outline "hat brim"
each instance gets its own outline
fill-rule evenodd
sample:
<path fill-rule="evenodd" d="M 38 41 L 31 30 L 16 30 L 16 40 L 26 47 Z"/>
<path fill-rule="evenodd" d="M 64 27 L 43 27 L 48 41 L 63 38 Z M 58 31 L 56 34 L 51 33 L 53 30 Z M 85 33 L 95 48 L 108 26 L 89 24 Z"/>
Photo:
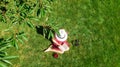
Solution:
<path fill-rule="evenodd" d="M 64 37 L 60 37 L 56 34 L 55 36 L 57 40 L 62 41 L 66 41 L 68 36 L 67 33 L 64 33 Z"/>

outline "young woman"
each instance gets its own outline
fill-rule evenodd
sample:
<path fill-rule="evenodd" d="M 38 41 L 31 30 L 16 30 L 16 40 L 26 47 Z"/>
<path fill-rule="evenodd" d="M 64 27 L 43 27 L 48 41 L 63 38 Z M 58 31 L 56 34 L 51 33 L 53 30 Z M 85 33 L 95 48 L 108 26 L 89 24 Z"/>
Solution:
<path fill-rule="evenodd" d="M 63 51 L 68 51 L 69 49 L 69 45 L 67 41 L 68 36 L 67 32 L 63 29 L 60 29 L 59 31 L 59 35 L 55 33 L 55 35 L 53 39 L 52 38 L 53 43 L 54 44 L 50 45 L 50 47 L 43 52 L 49 52 L 50 51 L 62 54 L 65 52 Z"/>

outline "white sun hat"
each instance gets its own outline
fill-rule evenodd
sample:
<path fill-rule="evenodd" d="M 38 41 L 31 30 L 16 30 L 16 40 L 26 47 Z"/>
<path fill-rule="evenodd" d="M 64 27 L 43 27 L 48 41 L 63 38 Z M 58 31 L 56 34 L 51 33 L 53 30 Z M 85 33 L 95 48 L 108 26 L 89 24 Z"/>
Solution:
<path fill-rule="evenodd" d="M 59 36 L 58 34 L 54 36 L 56 37 L 56 39 L 60 41 L 64 41 L 67 40 L 68 35 L 66 31 L 64 30 L 66 29 L 60 29 L 59 32 Z"/>

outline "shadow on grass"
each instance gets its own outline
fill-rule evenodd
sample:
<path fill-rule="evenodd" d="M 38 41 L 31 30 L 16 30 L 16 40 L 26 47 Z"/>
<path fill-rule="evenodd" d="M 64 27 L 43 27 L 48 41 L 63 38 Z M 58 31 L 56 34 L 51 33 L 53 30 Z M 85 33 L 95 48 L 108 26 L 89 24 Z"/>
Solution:
<path fill-rule="evenodd" d="M 74 39 L 76 40 L 72 40 L 71 42 L 73 46 L 79 46 L 80 44 L 80 40 L 78 39 Z"/>
<path fill-rule="evenodd" d="M 50 31 L 54 34 L 56 32 L 49 26 L 44 26 L 38 25 L 40 26 L 36 26 L 36 31 L 37 33 L 42 35 L 43 36 L 47 39 L 51 41 L 52 43 L 52 36 L 49 37 Z"/>
<path fill-rule="evenodd" d="M 1 42 L 5 39 L 2 38 L 0 38 L 0 42 Z"/>

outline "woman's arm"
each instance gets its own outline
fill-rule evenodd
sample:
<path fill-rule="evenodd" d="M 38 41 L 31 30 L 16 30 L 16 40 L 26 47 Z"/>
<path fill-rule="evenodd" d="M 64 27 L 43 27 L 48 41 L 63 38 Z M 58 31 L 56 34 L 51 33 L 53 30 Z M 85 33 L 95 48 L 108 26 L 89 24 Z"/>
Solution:
<path fill-rule="evenodd" d="M 54 37 L 52 40 L 56 45 L 60 46 L 61 44 L 58 43 L 55 39 Z"/>

